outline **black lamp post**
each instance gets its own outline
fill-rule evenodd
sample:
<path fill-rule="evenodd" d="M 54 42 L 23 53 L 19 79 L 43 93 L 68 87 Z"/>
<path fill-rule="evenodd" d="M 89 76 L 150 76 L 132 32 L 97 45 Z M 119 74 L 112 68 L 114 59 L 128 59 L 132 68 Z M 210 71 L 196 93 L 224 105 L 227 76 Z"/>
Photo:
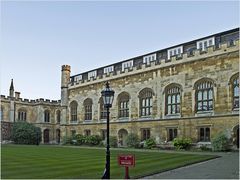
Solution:
<path fill-rule="evenodd" d="M 109 137 L 109 113 L 110 115 L 109 108 L 113 107 L 112 106 L 113 98 L 114 98 L 114 94 L 115 92 L 109 87 L 109 83 L 107 81 L 106 86 L 106 87 L 101 93 L 103 99 L 104 107 L 107 111 L 107 136 L 106 153 L 106 164 L 103 176 L 102 175 L 102 179 L 110 179 L 110 154 Z"/>

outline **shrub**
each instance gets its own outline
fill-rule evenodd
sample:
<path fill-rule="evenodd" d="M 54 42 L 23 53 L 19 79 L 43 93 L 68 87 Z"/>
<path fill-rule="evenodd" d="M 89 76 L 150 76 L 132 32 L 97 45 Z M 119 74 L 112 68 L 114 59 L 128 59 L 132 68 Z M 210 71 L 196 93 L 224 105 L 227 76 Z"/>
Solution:
<path fill-rule="evenodd" d="M 127 137 L 126 142 L 127 146 L 130 147 L 136 148 L 139 147 L 140 140 L 139 139 L 137 135 L 137 134 L 130 133 Z"/>
<path fill-rule="evenodd" d="M 36 127 L 32 124 L 25 122 L 15 122 L 13 125 L 12 133 L 11 135 L 11 139 L 15 142 L 13 143 L 20 144 L 36 144 L 38 145 L 41 141 L 41 129 L 38 127 Z"/>
<path fill-rule="evenodd" d="M 98 145 L 101 141 L 101 137 L 97 135 L 93 135 L 89 136 L 86 138 L 87 140 L 86 144 L 91 145 Z"/>
<path fill-rule="evenodd" d="M 221 132 L 222 133 L 217 134 L 216 137 L 214 137 L 212 141 L 213 151 L 224 151 L 229 150 L 229 140 L 225 134 Z"/>
<path fill-rule="evenodd" d="M 117 137 L 115 136 L 111 136 L 110 135 L 109 140 L 110 147 L 117 147 L 118 145 L 117 141 Z"/>
<path fill-rule="evenodd" d="M 76 134 L 74 138 L 76 139 L 76 145 L 81 145 L 85 143 L 85 137 L 83 135 L 79 134 L 77 134 L 77 136 Z"/>
<path fill-rule="evenodd" d="M 155 139 L 151 138 L 150 138 L 145 141 L 146 147 L 150 149 L 156 146 L 156 142 Z"/>
<path fill-rule="evenodd" d="M 185 149 L 185 150 L 190 148 L 191 147 L 191 143 L 192 143 L 191 139 L 187 138 L 175 138 L 173 141 L 173 145 L 178 149 Z"/>

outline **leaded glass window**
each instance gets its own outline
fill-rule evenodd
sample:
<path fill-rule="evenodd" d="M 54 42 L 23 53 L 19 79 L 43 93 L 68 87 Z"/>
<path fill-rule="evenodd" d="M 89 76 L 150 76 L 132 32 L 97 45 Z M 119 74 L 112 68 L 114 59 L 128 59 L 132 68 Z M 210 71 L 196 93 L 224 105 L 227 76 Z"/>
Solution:
<path fill-rule="evenodd" d="M 78 121 L 77 120 L 77 109 L 78 105 L 76 101 L 72 101 L 74 102 L 71 102 L 70 107 L 71 121 L 72 122 Z"/>
<path fill-rule="evenodd" d="M 237 76 L 237 77 L 233 79 L 233 108 L 235 109 L 239 108 L 239 76 Z"/>
<path fill-rule="evenodd" d="M 148 89 L 145 89 L 141 91 L 140 94 L 140 115 L 141 117 L 148 116 L 152 115 L 153 99 L 153 94 L 152 90 Z"/>
<path fill-rule="evenodd" d="M 18 112 L 18 120 L 21 121 L 26 121 L 27 117 L 27 114 L 26 110 L 20 109 Z"/>
<path fill-rule="evenodd" d="M 168 131 L 168 141 L 172 141 L 173 139 L 177 137 L 177 128 L 169 128 Z"/>
<path fill-rule="evenodd" d="M 197 84 L 196 89 L 196 110 L 199 111 L 208 111 L 213 110 L 213 86 L 212 82 L 208 81 L 201 81 L 201 82 Z"/>
<path fill-rule="evenodd" d="M 45 110 L 44 113 L 44 122 L 50 122 L 50 114 L 49 110 Z"/>
<path fill-rule="evenodd" d="M 180 88 L 176 86 L 172 86 L 174 87 L 167 88 L 166 91 L 166 114 L 175 114 L 180 113 Z"/>
<path fill-rule="evenodd" d="M 203 127 L 199 128 L 199 141 L 204 141 L 209 142 L 210 140 L 210 128 L 208 127 Z"/>
<path fill-rule="evenodd" d="M 147 129 L 141 129 L 141 141 L 142 141 L 146 140 L 150 138 L 150 129 L 146 128 Z"/>
<path fill-rule="evenodd" d="M 91 99 L 87 98 L 89 99 L 87 99 L 84 101 L 85 115 L 85 120 L 92 120 L 92 104 L 93 104 Z"/>
<path fill-rule="evenodd" d="M 129 95 L 126 93 L 121 93 L 118 98 L 118 104 L 119 108 L 118 106 L 119 112 L 119 118 L 125 118 L 129 117 Z"/>

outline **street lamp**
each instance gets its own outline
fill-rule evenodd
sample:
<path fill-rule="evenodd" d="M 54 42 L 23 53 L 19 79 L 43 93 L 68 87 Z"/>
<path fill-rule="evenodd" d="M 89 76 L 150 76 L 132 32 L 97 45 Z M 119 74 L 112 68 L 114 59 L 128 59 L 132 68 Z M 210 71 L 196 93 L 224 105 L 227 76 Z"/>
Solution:
<path fill-rule="evenodd" d="M 109 83 L 107 81 L 106 83 L 106 87 L 101 93 L 103 99 L 104 107 L 107 111 L 107 136 L 106 153 L 106 164 L 103 176 L 102 175 L 102 179 L 110 179 L 110 154 L 109 137 L 109 113 L 110 115 L 109 108 L 113 107 L 112 106 L 113 98 L 114 98 L 114 94 L 115 92 L 109 87 Z"/>

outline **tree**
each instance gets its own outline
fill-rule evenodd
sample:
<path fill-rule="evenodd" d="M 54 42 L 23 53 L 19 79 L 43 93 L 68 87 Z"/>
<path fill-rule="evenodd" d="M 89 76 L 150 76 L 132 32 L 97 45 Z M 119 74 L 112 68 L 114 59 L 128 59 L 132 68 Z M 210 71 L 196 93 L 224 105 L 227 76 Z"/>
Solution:
<path fill-rule="evenodd" d="M 32 124 L 25 122 L 15 122 L 13 125 L 12 133 L 11 135 L 11 139 L 15 142 L 13 143 L 20 144 L 34 144 L 38 145 L 41 141 L 41 129 L 38 127 L 36 127 Z"/>

